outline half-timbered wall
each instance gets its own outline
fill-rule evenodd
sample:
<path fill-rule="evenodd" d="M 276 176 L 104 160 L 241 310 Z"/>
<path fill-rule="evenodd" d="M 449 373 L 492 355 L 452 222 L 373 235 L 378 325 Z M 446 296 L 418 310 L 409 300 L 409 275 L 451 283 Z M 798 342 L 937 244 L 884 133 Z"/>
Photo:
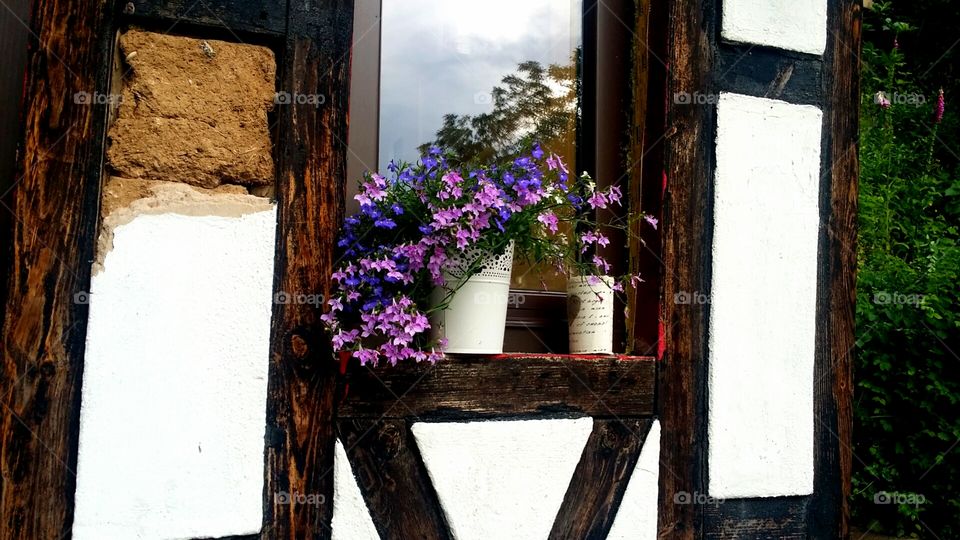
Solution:
<path fill-rule="evenodd" d="M 194 12 L 187 2 L 140 0 L 123 4 L 42 0 L 34 8 L 18 181 L 11 202 L 15 215 L 3 332 L 2 497 L 1 536 L 24 538 L 198 538 L 246 535 L 268 538 L 835 538 L 846 533 L 845 497 L 849 488 L 850 386 L 855 211 L 858 3 L 848 0 L 679 0 L 640 2 L 625 25 L 642 31 L 632 38 L 635 92 L 641 92 L 631 144 L 644 154 L 642 178 L 628 190 L 661 216 L 661 348 L 656 358 L 501 357 L 368 370 L 335 362 L 317 315 L 333 263 L 333 238 L 343 213 L 353 1 L 331 0 L 317 3 L 219 2 Z M 323 107 L 295 103 L 271 109 L 267 174 L 255 181 L 237 172 L 227 186 L 187 184 L 222 173 L 204 156 L 164 170 L 162 160 L 110 168 L 137 177 L 132 184 L 106 177 L 104 165 L 125 149 L 109 146 L 112 92 L 122 93 L 114 52 L 130 62 L 147 51 L 115 51 L 117 34 L 136 22 L 161 31 L 181 22 L 197 61 L 216 66 L 219 42 L 202 40 L 207 31 L 226 41 L 255 41 L 277 62 L 265 79 L 289 96 L 323 96 Z M 226 104 L 225 115 L 242 111 L 244 104 Z M 161 111 L 150 126 L 176 117 Z"/>
<path fill-rule="evenodd" d="M 856 154 L 857 52 L 859 48 L 859 3 L 840 0 L 767 1 L 725 0 L 718 2 L 673 2 L 669 18 L 683 21 L 672 27 L 668 48 L 668 135 L 676 131 L 666 152 L 665 239 L 666 358 L 661 366 L 660 401 L 664 454 L 661 471 L 660 534 L 673 538 L 831 538 L 846 535 L 845 497 L 849 486 L 850 358 L 852 343 Z"/>

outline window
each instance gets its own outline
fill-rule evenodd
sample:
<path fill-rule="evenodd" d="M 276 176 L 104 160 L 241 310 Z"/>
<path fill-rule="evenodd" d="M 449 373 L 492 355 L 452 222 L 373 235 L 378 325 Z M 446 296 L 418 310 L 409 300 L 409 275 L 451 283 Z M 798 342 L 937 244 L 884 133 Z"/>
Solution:
<path fill-rule="evenodd" d="M 633 32 L 626 22 L 633 20 L 634 3 L 624 0 L 599 3 L 587 0 L 478 0 L 457 3 L 446 0 L 358 0 L 356 7 L 351 92 L 347 212 L 354 212 L 356 182 L 366 170 L 384 170 L 391 159 L 414 161 L 430 143 L 453 149 L 461 155 L 486 161 L 511 152 L 525 135 L 564 157 L 574 171 L 589 171 L 601 186 L 619 184 L 626 188 L 632 173 L 625 159 L 632 110 L 630 76 Z M 566 349 L 565 278 L 552 270 L 516 263 L 511 284 L 519 293 L 511 304 L 505 350 L 535 352 L 561 352 Z M 620 262 L 615 273 L 627 273 L 626 238 L 616 239 L 604 254 L 608 260 Z M 627 339 L 621 310 L 616 343 Z M 602 221 L 618 217 L 612 214 L 597 216 Z"/>

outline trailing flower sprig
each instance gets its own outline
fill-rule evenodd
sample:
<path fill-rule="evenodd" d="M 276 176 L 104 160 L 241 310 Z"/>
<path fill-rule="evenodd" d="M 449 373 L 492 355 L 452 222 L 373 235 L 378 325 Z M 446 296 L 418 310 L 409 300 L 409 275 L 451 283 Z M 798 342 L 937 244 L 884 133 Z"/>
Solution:
<path fill-rule="evenodd" d="M 473 168 L 454 166 L 454 158 L 433 147 L 415 164 L 391 162 L 386 175 L 367 173 L 355 198 L 360 204 L 360 211 L 346 219 L 337 243 L 341 256 L 332 277 L 335 286 L 321 318 L 331 335 L 334 351 L 348 351 L 363 364 L 376 364 L 384 359 L 391 364 L 407 359 L 435 362 L 442 358 L 445 343 L 430 337 L 429 313 L 444 306 L 429 306 L 430 292 L 437 287 L 445 288 L 448 300 L 468 276 L 478 272 L 482 261 L 472 261 L 464 276 L 450 274 L 466 250 L 476 250 L 493 255 L 502 254 L 512 242 L 518 256 L 532 262 L 551 264 L 562 270 L 586 275 L 607 274 L 611 265 L 592 251 L 610 241 L 589 217 L 597 210 L 621 204 L 622 194 L 616 186 L 600 190 L 587 175 L 572 179 L 564 160 L 533 143 L 528 151 L 505 163 Z M 622 280 L 613 285 L 622 291 Z"/>

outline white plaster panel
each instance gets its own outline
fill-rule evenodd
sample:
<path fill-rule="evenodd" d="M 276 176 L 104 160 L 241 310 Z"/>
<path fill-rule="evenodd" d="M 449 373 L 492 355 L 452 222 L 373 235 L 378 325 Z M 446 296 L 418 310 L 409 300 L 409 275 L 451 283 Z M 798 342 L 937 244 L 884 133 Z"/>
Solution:
<path fill-rule="evenodd" d="M 333 540 L 381 540 L 365 503 L 341 441 L 337 440 L 335 454 L 334 483 L 334 504 L 331 528 Z"/>
<path fill-rule="evenodd" d="M 811 494 L 813 487 L 813 388 L 818 229 L 819 219 L 818 201 L 822 112 L 815 107 L 731 94 L 722 94 L 718 106 L 717 158 L 714 193 L 714 227 L 712 253 L 712 288 L 709 331 L 709 494 L 716 498 L 759 497 Z"/>
<path fill-rule="evenodd" d="M 608 536 L 606 540 L 656 540 L 657 536 L 658 503 L 659 487 L 660 424 L 657 419 L 653 424 L 645 441 L 638 461 L 632 474 Z"/>
<path fill-rule="evenodd" d="M 88 333 L 83 377 L 74 533 L 75 539 L 164 539 L 224 536 L 259 532 L 262 519 L 263 458 L 276 213 L 270 209 L 233 217 L 166 214 L 140 216 L 114 230 L 113 248 L 105 257 L 103 270 L 92 278 Z"/>
<path fill-rule="evenodd" d="M 592 429 L 592 418 L 570 419 L 487 421 L 456 423 L 415 423 L 412 428 L 420 451 L 454 536 L 459 540 L 502 538 L 540 540 L 547 538 L 585 444 Z"/>
<path fill-rule="evenodd" d="M 827 34 L 827 0 L 724 0 L 722 11 L 722 37 L 727 40 L 762 45 L 813 54 L 822 55 L 825 49 Z"/>

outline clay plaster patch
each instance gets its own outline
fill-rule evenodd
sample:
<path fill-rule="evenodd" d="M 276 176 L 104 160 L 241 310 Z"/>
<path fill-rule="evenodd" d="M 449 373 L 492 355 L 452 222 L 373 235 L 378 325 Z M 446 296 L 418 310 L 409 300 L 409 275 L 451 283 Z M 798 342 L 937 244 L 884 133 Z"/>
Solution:
<path fill-rule="evenodd" d="M 190 216 L 209 216 L 236 217 L 271 209 L 273 205 L 269 199 L 251 195 L 241 186 L 224 185 L 214 189 L 203 189 L 180 183 L 110 177 L 104 188 L 102 199 L 102 217 L 97 249 L 97 257 L 93 267 L 94 276 L 102 270 L 104 258 L 113 247 L 114 230 L 141 215 L 173 213 Z"/>

